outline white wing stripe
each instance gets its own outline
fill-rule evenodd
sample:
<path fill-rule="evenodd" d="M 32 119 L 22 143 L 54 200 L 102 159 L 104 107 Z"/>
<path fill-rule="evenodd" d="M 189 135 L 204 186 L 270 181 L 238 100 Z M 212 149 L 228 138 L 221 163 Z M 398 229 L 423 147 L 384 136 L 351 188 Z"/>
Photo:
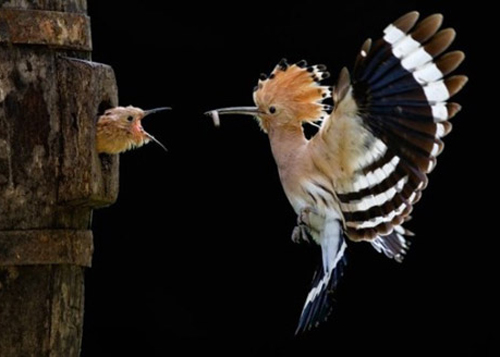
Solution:
<path fill-rule="evenodd" d="M 435 63 L 430 63 L 426 65 L 417 69 L 413 74 L 414 78 L 416 79 L 418 83 L 423 84 L 436 81 L 441 79 L 443 76 L 442 72 L 439 70 Z"/>
<path fill-rule="evenodd" d="M 423 87 L 424 92 L 426 97 L 429 102 L 443 102 L 450 98 L 449 92 L 446 86 L 442 80 L 441 81 L 430 83 Z"/>
<path fill-rule="evenodd" d="M 436 137 L 439 138 L 443 136 L 444 134 L 445 136 L 445 129 L 443 124 L 437 124 Z"/>
<path fill-rule="evenodd" d="M 410 35 L 406 36 L 395 44 L 392 44 L 392 51 L 394 55 L 395 56 L 400 59 L 401 59 L 410 55 L 411 54 L 420 47 L 420 43 L 419 42 L 414 40 Z"/>
<path fill-rule="evenodd" d="M 398 28 L 392 24 L 388 25 L 384 31 L 385 36 L 383 37 L 385 41 L 391 44 L 394 44 L 405 36 L 405 33 Z"/>
<path fill-rule="evenodd" d="M 396 185 L 381 193 L 376 195 L 372 195 L 364 197 L 361 199 L 356 201 L 352 201 L 348 203 L 342 203 L 340 204 L 342 211 L 354 212 L 359 211 L 365 211 L 373 207 L 378 206 L 382 206 L 387 202 L 393 199 L 396 194 L 401 191 L 408 180 L 407 175 L 398 181 Z"/>
<path fill-rule="evenodd" d="M 396 169 L 400 159 L 398 156 L 394 156 L 392 159 L 381 168 L 377 168 L 375 171 L 367 173 L 366 175 L 359 175 L 356 179 L 353 184 L 353 192 L 355 192 L 368 188 L 374 187 L 390 176 Z"/>
<path fill-rule="evenodd" d="M 398 208 L 392 211 L 388 214 L 384 216 L 379 216 L 371 219 L 367 221 L 353 222 L 350 221 L 346 222 L 346 226 L 352 228 L 359 229 L 374 228 L 382 223 L 391 222 L 394 218 L 402 213 L 406 207 L 406 203 L 402 203 Z"/>
<path fill-rule="evenodd" d="M 433 58 L 422 46 L 407 56 L 401 60 L 401 64 L 407 71 L 412 71 L 416 69 L 421 66 L 425 65 L 433 60 Z M 419 42 L 413 40 L 417 44 L 420 46 Z M 409 35 L 407 38 L 411 38 Z"/>
<path fill-rule="evenodd" d="M 409 35 L 404 34 L 401 30 L 391 24 L 384 31 L 385 33 L 384 40 L 392 46 L 392 52 L 394 56 L 401 60 L 402 67 L 411 72 L 414 78 L 419 84 L 423 85 L 424 92 L 427 99 L 430 103 L 446 101 L 450 96 L 446 86 L 443 81 L 436 81 L 444 76 L 434 63 L 429 64 L 434 58 L 423 48 L 419 42 L 415 40 Z"/>
<path fill-rule="evenodd" d="M 431 106 L 431 108 L 433 117 L 435 122 L 440 122 L 445 121 L 447 120 L 449 115 L 447 107 L 445 103 L 437 103 Z"/>
<path fill-rule="evenodd" d="M 313 301 L 320 293 L 328 283 L 330 281 L 331 275 L 333 271 L 337 266 L 338 262 L 343 258 L 347 245 L 344 239 L 342 239 L 341 246 L 333 262 L 330 270 L 326 273 L 318 284 L 318 285 L 311 289 L 307 297 L 305 302 L 304 307 L 306 307 L 308 303 Z"/>
<path fill-rule="evenodd" d="M 431 152 L 431 156 L 435 156 L 434 157 L 438 155 L 439 151 L 439 145 L 435 143 L 434 142 L 433 147 Z"/>

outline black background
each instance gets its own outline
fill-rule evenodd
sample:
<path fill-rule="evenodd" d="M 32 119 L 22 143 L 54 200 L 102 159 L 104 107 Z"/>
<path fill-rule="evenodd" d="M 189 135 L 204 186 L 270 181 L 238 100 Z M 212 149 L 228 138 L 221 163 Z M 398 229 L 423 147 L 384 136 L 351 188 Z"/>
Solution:
<path fill-rule="evenodd" d="M 82 356 L 182 356 L 186 355 L 275 356 L 303 355 L 360 356 L 373 355 L 396 356 L 491 356 L 498 351 L 498 317 L 495 304 L 494 251 L 491 244 L 499 238 L 494 219 L 495 179 L 498 156 L 487 137 L 495 131 L 495 99 L 487 97 L 496 91 L 495 46 L 494 19 L 485 16 L 493 10 L 465 2 L 423 1 L 359 1 L 263 5 L 250 2 L 228 5 L 183 3 L 168 6 L 159 1 L 126 2 L 89 0 L 95 61 L 110 64 L 116 72 L 121 105 L 135 105 L 146 109 L 171 105 L 175 110 L 150 117 L 143 126 L 170 149 L 167 154 L 155 143 L 120 156 L 120 196 L 113 206 L 94 212 L 95 251 L 92 269 L 86 273 L 86 312 Z M 266 136 L 249 117 L 224 117 L 219 130 L 202 113 L 221 106 L 252 105 L 252 90 L 261 72 L 270 72 L 282 56 L 293 62 L 305 59 L 311 64 L 326 63 L 333 77 L 325 82 L 333 84 L 342 65 L 351 68 L 357 51 L 366 37 L 378 38 L 385 26 L 409 10 L 419 10 L 423 16 L 441 11 L 445 16 L 444 27 L 453 26 L 459 35 L 451 48 L 465 50 L 467 59 L 457 72 L 467 74 L 471 81 L 455 99 L 463 105 L 463 111 L 453 120 L 454 130 L 446 139 L 446 147 L 408 227 L 417 234 L 405 262 L 400 265 L 375 252 L 368 244 L 351 244 L 349 266 L 336 298 L 336 309 L 330 321 L 312 333 L 294 338 L 294 331 L 312 277 L 317 251 L 308 245 L 294 245 L 289 238 L 296 218 L 284 195 Z"/>

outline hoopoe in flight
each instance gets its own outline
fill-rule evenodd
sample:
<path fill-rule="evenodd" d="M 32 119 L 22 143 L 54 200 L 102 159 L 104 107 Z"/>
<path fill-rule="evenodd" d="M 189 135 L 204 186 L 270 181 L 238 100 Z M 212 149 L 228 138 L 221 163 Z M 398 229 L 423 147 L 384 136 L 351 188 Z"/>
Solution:
<path fill-rule="evenodd" d="M 456 37 L 452 28 L 439 31 L 443 18 L 440 14 L 429 16 L 417 24 L 419 12 L 410 12 L 385 28 L 383 37 L 373 43 L 370 39 L 366 40 L 357 56 L 351 76 L 346 68 L 342 69 L 335 88 L 323 86 L 318 83 L 329 76 L 324 65 L 309 66 L 303 61 L 290 65 L 283 59 L 268 76 L 262 74 L 253 96 L 256 107 L 238 107 L 219 109 L 207 112 L 218 126 L 219 115 L 244 114 L 256 117 L 261 127 L 268 135 L 285 194 L 298 216 L 298 223 L 292 234 L 293 241 L 306 240 L 310 238 L 322 248 L 322 263 L 315 275 L 298 323 L 297 333 L 307 330 L 325 320 L 330 312 L 332 303 L 331 294 L 336 289 L 346 263 L 347 241 L 356 242 L 365 241 L 387 256 L 401 262 L 410 245 L 404 236 L 413 235 L 403 225 L 428 182 L 427 175 L 436 166 L 436 158 L 443 149 L 442 138 L 450 132 L 452 126 L 449 121 L 461 108 L 459 104 L 447 101 L 466 84 L 467 77 L 459 75 L 449 76 L 465 58 L 460 50 L 443 54 Z M 309 140 L 303 135 L 303 122 L 319 125 L 319 131 Z M 321 101 L 333 95 L 334 107 L 326 106 Z"/>
<path fill-rule="evenodd" d="M 165 150 L 167 150 L 164 145 L 156 139 L 150 134 L 146 132 L 142 126 L 142 120 L 147 116 L 154 113 L 172 109 L 168 107 L 163 107 L 145 111 L 139 108 L 131 106 L 125 107 L 117 107 L 106 110 L 104 114 L 98 118 L 96 129 L 96 147 L 98 153 L 117 154 L 135 148 L 139 147 L 151 141 L 155 142 Z"/>

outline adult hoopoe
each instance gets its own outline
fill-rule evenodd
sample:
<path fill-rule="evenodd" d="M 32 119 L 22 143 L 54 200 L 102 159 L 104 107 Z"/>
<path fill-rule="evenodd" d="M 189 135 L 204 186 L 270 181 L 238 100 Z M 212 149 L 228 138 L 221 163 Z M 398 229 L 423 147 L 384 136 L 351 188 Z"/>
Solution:
<path fill-rule="evenodd" d="M 347 241 L 368 241 L 378 251 L 401 263 L 409 245 L 405 237 L 413 234 L 402 227 L 427 184 L 427 175 L 435 166 L 437 157 L 443 149 L 442 138 L 451 131 L 450 119 L 461 109 L 460 105 L 446 101 L 462 89 L 467 80 L 465 76 L 448 76 L 465 59 L 461 51 L 443 53 L 454 40 L 455 32 L 452 28 L 439 31 L 443 18 L 440 14 L 431 15 L 417 24 L 418 12 L 410 12 L 385 28 L 383 37 L 374 43 L 369 38 L 361 47 L 351 76 L 346 68 L 341 70 L 335 89 L 318 84 L 329 75 L 324 65 L 307 66 L 305 60 L 289 66 L 283 59 L 269 76 L 262 75 L 253 94 L 256 107 L 239 107 L 219 109 L 208 112 L 218 126 L 220 114 L 244 114 L 257 117 L 261 127 L 269 136 L 272 151 L 285 193 L 298 216 L 298 223 L 292 234 L 293 241 L 313 239 L 322 249 L 322 263 L 315 276 L 298 324 L 297 333 L 311 328 L 327 318 L 331 308 L 331 294 L 336 287 L 346 262 Z M 318 131 L 309 141 L 304 135 L 302 124 L 320 122 Z M 331 108 L 321 102 L 331 95 L 335 104 L 331 114 L 327 113 Z"/>
<path fill-rule="evenodd" d="M 147 116 L 154 113 L 172 109 L 168 107 L 163 107 L 145 111 L 137 107 L 130 106 L 126 107 L 117 107 L 106 110 L 104 114 L 98 118 L 96 129 L 96 147 L 98 153 L 117 154 L 146 144 L 150 141 L 154 141 L 165 150 L 167 150 L 161 143 L 150 134 L 146 132 L 142 126 L 142 120 Z"/>

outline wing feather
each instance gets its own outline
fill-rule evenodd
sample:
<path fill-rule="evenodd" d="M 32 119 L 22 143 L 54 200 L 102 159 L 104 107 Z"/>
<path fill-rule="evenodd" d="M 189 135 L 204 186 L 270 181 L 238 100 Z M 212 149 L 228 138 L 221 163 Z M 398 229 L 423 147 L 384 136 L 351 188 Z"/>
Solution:
<path fill-rule="evenodd" d="M 409 232 L 400 226 L 408 219 L 414 204 L 420 199 L 422 190 L 427 186 L 427 175 L 436 166 L 436 158 L 444 148 L 442 138 L 450 132 L 452 127 L 448 121 L 460 110 L 460 105 L 447 101 L 460 91 L 467 81 L 465 76 L 448 76 L 463 62 L 464 54 L 459 51 L 444 53 L 455 39 L 455 31 L 451 29 L 440 30 L 443 18 L 440 14 L 431 15 L 417 24 L 419 13 L 411 12 L 392 23 L 384 31 L 383 37 L 372 43 L 370 39 L 364 43 L 356 59 L 352 79 L 346 67 L 341 71 L 333 93 L 335 108 L 329 117 L 324 120 L 318 134 L 310 140 L 311 147 L 328 146 L 317 150 L 337 158 L 340 169 L 332 172 L 340 208 L 344 217 L 347 236 L 353 240 L 370 240 L 376 249 L 399 261 L 407 246 L 403 236 Z"/>

